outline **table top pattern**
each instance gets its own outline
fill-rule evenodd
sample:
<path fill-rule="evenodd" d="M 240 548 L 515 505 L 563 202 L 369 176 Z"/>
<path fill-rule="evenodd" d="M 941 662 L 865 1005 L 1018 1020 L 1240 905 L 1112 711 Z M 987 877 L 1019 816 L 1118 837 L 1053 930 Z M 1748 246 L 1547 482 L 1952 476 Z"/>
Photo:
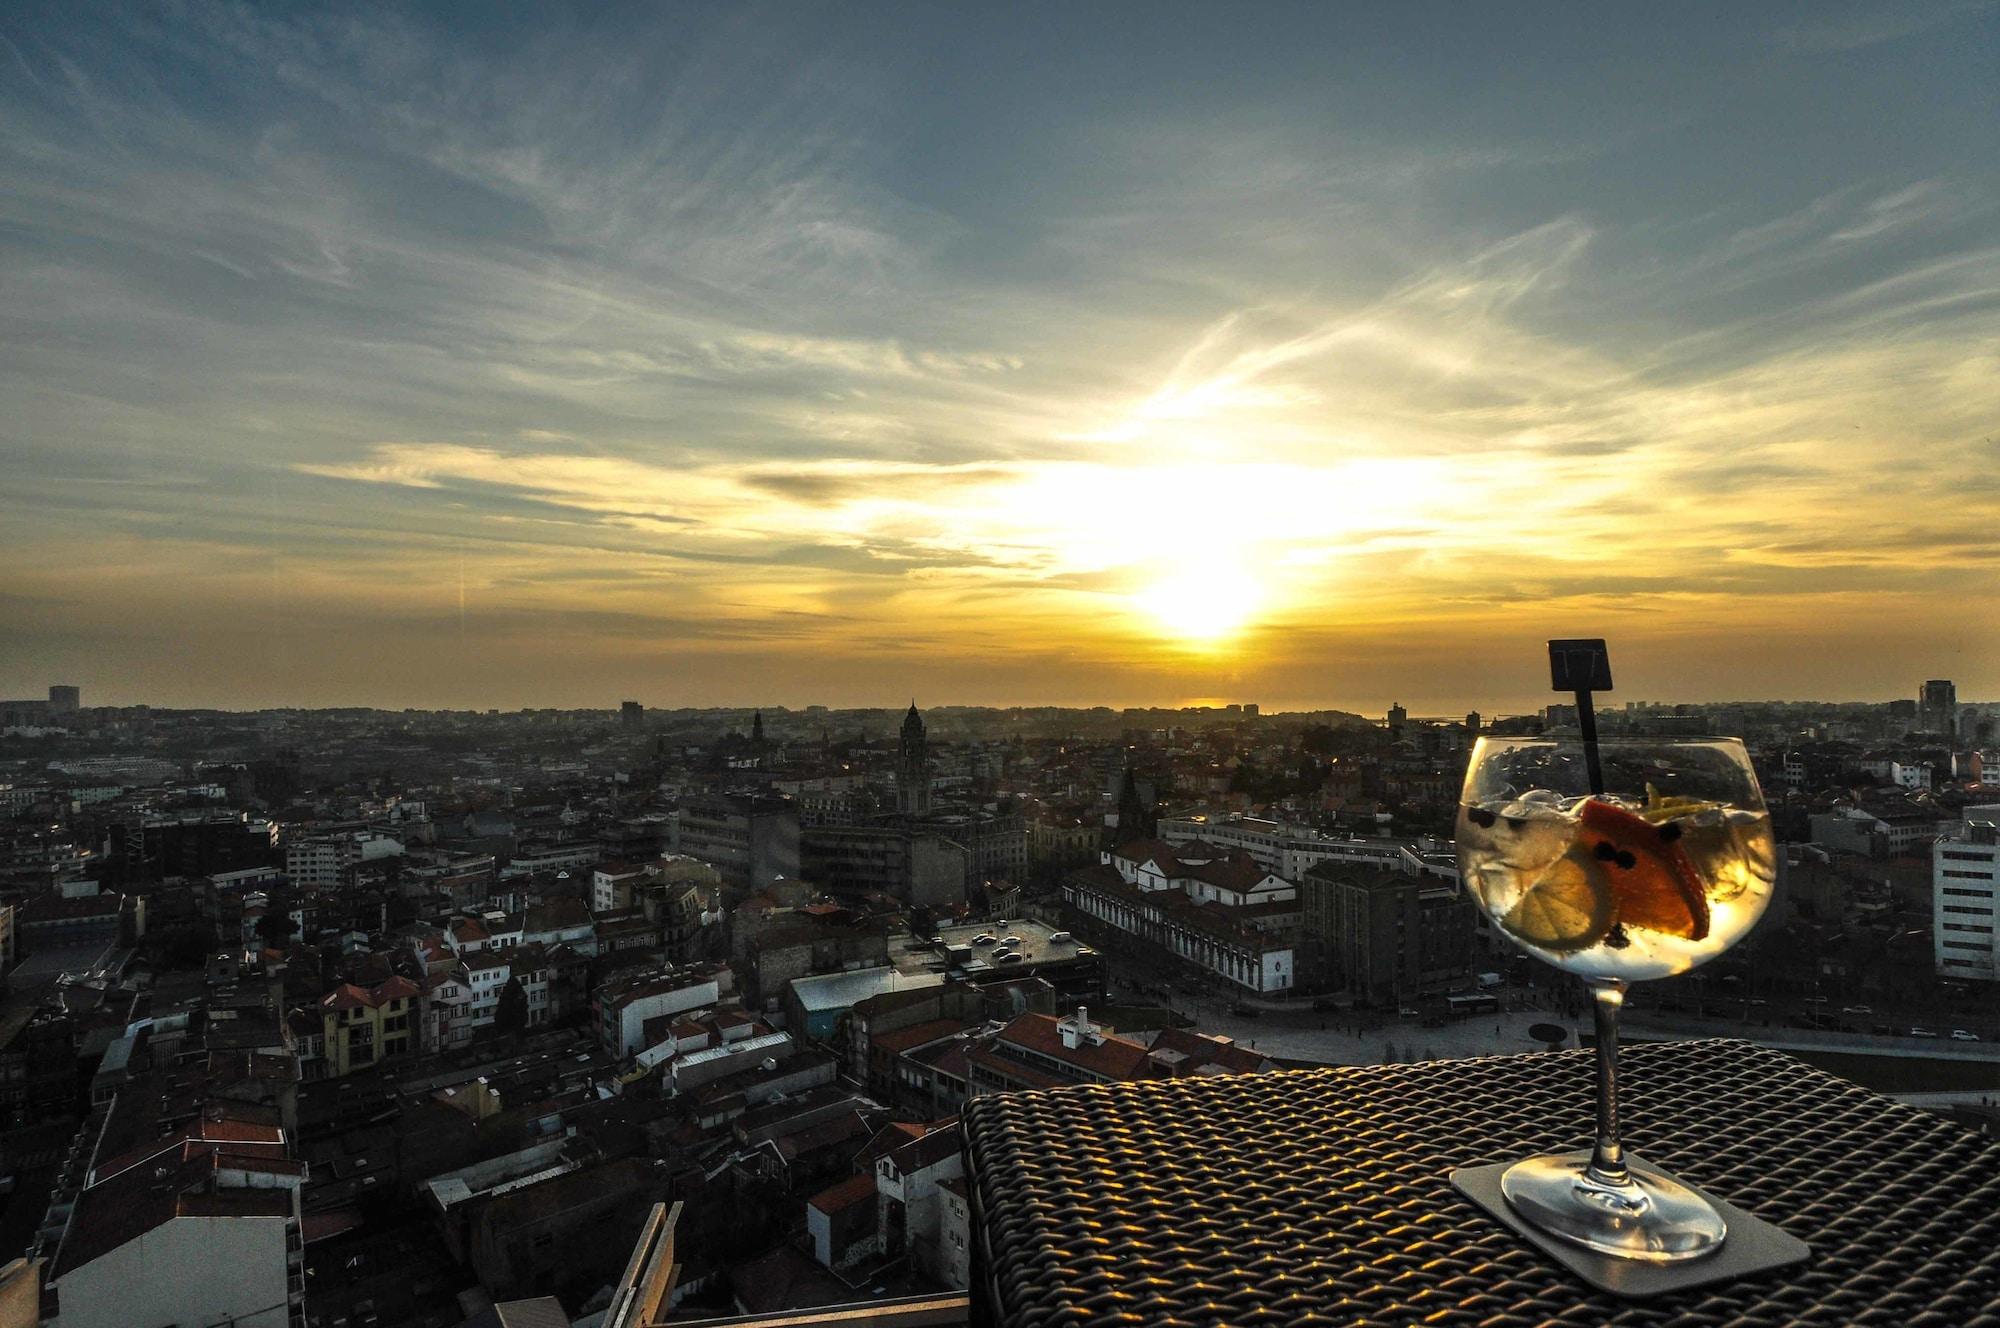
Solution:
<path fill-rule="evenodd" d="M 964 1110 L 968 1171 L 975 1206 L 975 1303 L 1006 1328 L 1070 1325 L 1434 1325 L 1438 1328 L 1521 1328 L 1526 1325 L 1897 1325 L 1901 1328 L 2000 1328 L 2000 1148 L 1975 1132 L 1748 1043 L 1720 1040 L 1631 1046 L 1620 1056 L 1626 1143 L 1653 1161 L 1812 1244 L 1809 1264 L 1649 1301 L 1625 1302 L 1588 1288 L 1457 1194 L 1448 1183 L 1452 1168 L 1583 1146 L 1592 1131 L 1593 1053 L 1560 1052 L 1405 1065 L 1166 1080 L 975 1097 Z"/>

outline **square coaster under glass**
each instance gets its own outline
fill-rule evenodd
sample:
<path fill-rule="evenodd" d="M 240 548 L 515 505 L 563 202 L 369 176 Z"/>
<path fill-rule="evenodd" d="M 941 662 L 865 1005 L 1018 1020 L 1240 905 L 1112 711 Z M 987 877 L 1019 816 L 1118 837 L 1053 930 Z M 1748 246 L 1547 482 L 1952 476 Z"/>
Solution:
<path fill-rule="evenodd" d="M 1607 1256 L 1544 1233 L 1526 1223 L 1508 1204 L 1500 1191 L 1500 1178 L 1513 1161 L 1457 1169 L 1450 1174 L 1451 1183 L 1461 1194 L 1593 1287 L 1626 1299 L 1644 1299 L 1710 1285 L 1805 1262 L 1811 1255 L 1810 1246 L 1768 1222 L 1682 1180 L 1715 1207 L 1727 1225 L 1727 1236 L 1719 1250 L 1698 1260 L 1675 1264 L 1654 1264 Z M 1588 1161 L 1588 1149 L 1561 1156 Z M 1636 1153 L 1626 1152 L 1629 1162 L 1644 1161 Z"/>

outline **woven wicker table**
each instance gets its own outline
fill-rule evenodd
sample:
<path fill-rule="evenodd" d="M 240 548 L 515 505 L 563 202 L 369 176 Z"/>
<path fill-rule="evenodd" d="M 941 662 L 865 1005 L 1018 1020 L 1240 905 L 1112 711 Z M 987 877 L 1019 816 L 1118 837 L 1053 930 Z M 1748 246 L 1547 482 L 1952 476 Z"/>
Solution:
<path fill-rule="evenodd" d="M 1593 1060 L 1588 1052 L 1534 1054 L 1426 1064 L 1146 1082 L 974 1098 L 964 1113 L 975 1239 L 974 1302 L 997 1324 L 1382 1325 L 1897 1325 L 1901 1328 L 2000 1327 L 2000 1148 L 1973 1132 L 1745 1042 L 1706 1041 L 1631 1046 L 1621 1056 L 1628 1147 L 1812 1244 L 1809 1264 L 1649 1301 L 1623 1301 L 1590 1289 L 1459 1196 L 1447 1180 L 1452 1168 L 1582 1145 L 1592 1129 Z"/>

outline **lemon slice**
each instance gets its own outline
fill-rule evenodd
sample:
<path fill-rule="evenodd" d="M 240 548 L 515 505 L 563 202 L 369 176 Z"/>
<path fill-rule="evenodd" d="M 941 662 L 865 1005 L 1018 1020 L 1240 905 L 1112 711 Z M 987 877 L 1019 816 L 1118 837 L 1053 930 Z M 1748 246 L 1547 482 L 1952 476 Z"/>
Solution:
<path fill-rule="evenodd" d="M 1646 787 L 1647 795 L 1647 804 L 1637 812 L 1649 823 L 1660 824 L 1669 820 L 1701 812 L 1720 808 L 1722 804 L 1708 800 L 1663 794 L 1649 782 Z"/>
<path fill-rule="evenodd" d="M 1534 883 L 1527 887 L 1513 906 L 1498 920 L 1503 930 L 1522 942 L 1551 952 L 1564 953 L 1584 949 L 1604 939 L 1614 921 L 1611 886 L 1602 867 L 1580 849 L 1574 849 L 1555 860 Z"/>

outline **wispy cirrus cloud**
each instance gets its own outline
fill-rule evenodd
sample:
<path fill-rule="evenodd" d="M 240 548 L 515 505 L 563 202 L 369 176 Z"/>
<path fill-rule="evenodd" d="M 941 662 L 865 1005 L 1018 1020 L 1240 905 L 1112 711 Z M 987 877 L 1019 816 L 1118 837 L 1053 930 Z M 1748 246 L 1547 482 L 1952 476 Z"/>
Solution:
<path fill-rule="evenodd" d="M 1084 700 L 1255 689 L 1275 699 L 1357 702 L 1384 684 L 1419 693 L 1396 665 L 1455 637 L 1495 650 L 1607 615 L 1678 666 L 1705 640 L 1737 690 L 1797 653 L 1745 647 L 1740 634 L 1953 623 L 1992 553 L 1966 516 L 1990 511 L 2000 294 L 1991 147 L 1940 147 L 1959 14 L 1802 22 L 1779 55 L 1744 57 L 1770 30 L 1754 16 L 1663 81 L 1644 33 L 1546 52 L 1505 31 L 1452 38 L 1392 23 L 1357 47 L 1321 18 L 1187 30 L 1120 47 L 1129 65 L 1085 63 L 1103 14 L 1030 14 L 1038 59 L 1012 58 L 989 18 L 733 12 L 497 18 L 449 32 L 417 10 L 322 17 L 195 3 L 165 20 L 138 9 L 9 17 L 0 145 L 0 458 L 22 482 L 0 497 L 17 591 L 37 608 L 0 651 L 8 675 L 106 666 L 137 694 L 193 696 L 211 675 L 244 699 L 371 699 L 390 651 L 411 700 L 576 701 L 670 672 L 691 699 L 905 696 L 915 677 L 970 698 Z M 1858 97 L 1840 50 L 1920 54 L 1940 94 L 1819 155 L 1799 149 Z M 1178 635 L 1163 603 L 1236 594 L 1257 610 L 1223 646 Z M 1749 115 L 1771 142 L 1746 188 L 1714 146 L 1719 121 Z M 1881 687 L 1905 655 L 1855 647 L 1847 687 Z M 1478 81 L 1496 61 L 1535 79 L 1542 101 L 1505 96 Z M 1747 59 L 1796 94 L 1774 109 L 1733 61 Z M 1438 663 L 1437 694 L 1477 681 Z M 165 652 L 131 645 L 148 631 L 188 644 Z"/>

